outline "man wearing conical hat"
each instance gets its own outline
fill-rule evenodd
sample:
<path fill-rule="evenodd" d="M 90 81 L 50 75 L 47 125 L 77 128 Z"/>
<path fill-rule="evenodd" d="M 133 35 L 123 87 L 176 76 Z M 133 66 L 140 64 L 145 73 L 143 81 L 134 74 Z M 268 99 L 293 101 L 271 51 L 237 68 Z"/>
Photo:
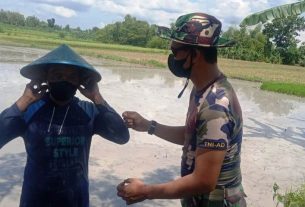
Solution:
<path fill-rule="evenodd" d="M 168 67 L 175 76 L 187 79 L 186 85 L 178 96 L 180 98 L 189 80 L 193 83 L 193 88 L 191 93 L 186 121 L 184 126 L 167 126 L 154 121 L 149 121 L 136 112 L 127 111 L 122 114 L 128 127 L 153 134 L 167 141 L 183 146 L 181 165 L 181 178 L 165 183 L 148 185 L 138 179 L 132 178 L 127 179 L 118 185 L 118 193 L 129 205 L 147 199 L 180 199 L 183 207 L 246 207 L 245 195 L 243 191 L 240 164 L 243 122 L 241 109 L 234 90 L 224 74 L 219 69 L 217 63 L 217 48 L 232 46 L 235 42 L 220 38 L 221 22 L 213 16 L 202 13 L 192 13 L 180 16 L 177 20 L 173 29 L 159 27 L 158 31 L 160 36 L 171 40 L 171 53 L 168 58 Z"/>
<path fill-rule="evenodd" d="M 129 139 L 129 132 L 122 119 L 107 103 L 100 94 L 97 82 L 101 80 L 101 76 L 93 67 L 66 45 L 62 45 L 49 53 L 21 69 L 21 75 L 32 80 L 26 87 L 23 94 L 15 103 L 0 114 L 0 148 L 13 139 L 20 136 L 23 138 L 27 154 L 27 160 L 24 173 L 24 178 L 20 203 L 20 207 L 89 207 L 89 194 L 88 161 L 92 135 L 97 134 L 117 144 L 125 144 Z M 80 100 L 75 95 L 77 88 L 90 102 Z"/>

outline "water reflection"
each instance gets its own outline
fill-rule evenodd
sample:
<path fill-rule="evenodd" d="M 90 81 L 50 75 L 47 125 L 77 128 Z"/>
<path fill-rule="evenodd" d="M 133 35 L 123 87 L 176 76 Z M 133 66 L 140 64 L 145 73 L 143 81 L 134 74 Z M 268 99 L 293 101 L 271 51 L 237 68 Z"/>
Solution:
<path fill-rule="evenodd" d="M 296 97 L 283 95 L 283 94 L 274 93 L 263 91 L 259 89 L 260 84 L 244 81 L 234 80 L 230 80 L 236 91 L 239 97 L 244 103 L 246 109 L 251 108 L 253 112 L 258 113 L 269 114 L 273 114 L 279 116 L 284 116 L 288 115 L 291 111 L 299 106 L 299 101 L 302 101 L 302 99 Z M 119 80 L 123 83 L 130 82 L 137 80 L 144 80 L 143 82 L 147 82 L 145 80 L 154 79 L 157 83 L 156 84 L 171 88 L 178 84 L 183 87 L 184 83 L 182 80 L 175 77 L 168 71 L 164 70 L 160 70 L 156 71 L 151 69 L 140 69 L 130 68 L 126 69 L 118 68 L 120 69 L 112 68 L 111 70 L 112 74 L 119 76 Z"/>
<path fill-rule="evenodd" d="M 287 115 L 291 112 L 290 111 L 297 107 L 295 103 L 302 99 L 296 97 L 275 93 L 259 90 L 260 83 L 255 83 L 244 81 L 235 80 L 233 81 L 232 81 L 235 89 L 239 96 L 245 96 L 243 99 L 249 100 L 251 102 L 255 104 L 256 104 L 259 109 L 260 112 L 269 113 L 275 114 L 279 116 Z"/>
<path fill-rule="evenodd" d="M 172 75 L 171 75 L 169 70 L 164 70 L 141 68 L 142 69 L 128 68 L 111 68 L 112 73 L 119 76 L 120 81 L 123 83 L 128 82 L 135 80 L 140 80 L 157 78 L 160 83 L 167 87 L 174 87 L 175 83 L 175 81 L 179 80 Z M 155 70 L 159 70 L 157 72 L 157 74 Z"/>
<path fill-rule="evenodd" d="M 244 113 L 245 121 L 244 127 L 245 131 L 244 136 L 250 138 L 283 138 L 295 144 L 305 147 L 305 130 L 304 125 L 305 121 L 301 117 L 305 117 L 305 109 L 304 107 L 305 99 L 291 96 L 263 91 L 259 89 L 260 84 L 251 82 L 236 80 L 230 80 L 238 95 Z M 181 100 L 176 98 L 184 83 L 182 79 L 176 78 L 168 71 L 141 69 L 102 69 L 106 74 L 115 79 L 120 83 L 131 97 L 128 101 L 132 105 L 128 105 L 135 110 L 143 110 L 142 113 L 146 114 L 152 118 L 166 116 L 171 118 L 163 120 L 170 123 L 170 119 L 179 119 L 184 120 L 184 113 L 187 105 L 189 92 L 190 92 L 191 86 L 187 90 Z M 138 94 L 139 90 L 142 93 Z"/>
<path fill-rule="evenodd" d="M 5 46 L 1 46 L 0 49 L 0 62 L 30 62 L 40 57 L 45 54 L 46 54 L 47 51 L 45 50 L 29 48 L 18 47 Z"/>

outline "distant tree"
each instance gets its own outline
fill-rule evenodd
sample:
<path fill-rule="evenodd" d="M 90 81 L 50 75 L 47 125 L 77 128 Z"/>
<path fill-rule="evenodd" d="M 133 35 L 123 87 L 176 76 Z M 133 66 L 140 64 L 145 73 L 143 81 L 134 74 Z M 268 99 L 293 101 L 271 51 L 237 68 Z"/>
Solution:
<path fill-rule="evenodd" d="M 51 28 L 53 28 L 55 25 L 55 19 L 53 18 L 49 19 L 47 19 L 48 26 Z"/>
<path fill-rule="evenodd" d="M 8 21 L 7 12 L 2 9 L 0 11 L 0 22 L 5 23 L 10 23 Z"/>
<path fill-rule="evenodd" d="M 57 25 L 55 24 L 53 28 L 56 30 L 62 30 L 62 26 L 61 25 Z"/>
<path fill-rule="evenodd" d="M 171 24 L 170 22 L 170 27 L 171 29 L 175 28 L 175 23 L 173 21 Z"/>
<path fill-rule="evenodd" d="M 21 14 L 17 12 L 12 12 L 8 11 L 7 13 L 6 11 L 7 20 L 8 22 L 7 23 L 18 26 L 24 26 L 25 24 L 25 19 L 24 15 Z"/>
<path fill-rule="evenodd" d="M 96 32 L 100 29 L 97 27 L 93 27 L 92 30 L 92 32 Z"/>
<path fill-rule="evenodd" d="M 234 47 L 230 48 L 225 48 L 221 50 L 219 50 L 220 55 L 226 58 L 238 59 L 252 61 L 263 61 L 265 60 L 264 53 L 264 46 L 266 41 L 266 37 L 262 34 L 261 29 L 261 27 L 257 27 L 252 30 L 248 30 L 244 27 L 238 28 L 231 27 L 225 32 L 221 35 L 225 38 L 234 40 L 236 41 L 236 45 Z"/>
<path fill-rule="evenodd" d="M 63 30 L 70 31 L 70 25 L 68 23 L 64 28 L 65 29 Z"/>
<path fill-rule="evenodd" d="M 299 63 L 298 61 L 299 65 L 300 65 L 304 67 L 305 65 L 305 42 L 303 42 L 299 48 L 298 52 L 299 50 Z"/>
<path fill-rule="evenodd" d="M 267 23 L 264 28 L 263 32 L 267 37 L 269 48 L 272 42 L 275 46 L 275 50 L 277 50 L 281 57 L 284 64 L 294 64 L 298 62 L 298 55 L 297 44 L 299 41 L 295 38 L 299 36 L 299 32 L 305 30 L 305 21 L 304 17 L 300 17 L 293 15 L 295 16 L 289 16 L 284 18 L 280 18 L 274 19 L 271 23 Z"/>
<path fill-rule="evenodd" d="M 25 20 L 25 25 L 29 27 L 36 27 L 40 26 L 40 21 L 37 17 L 33 16 L 28 16 Z"/>
<path fill-rule="evenodd" d="M 169 49 L 169 41 L 165 39 L 159 38 L 161 37 L 153 36 L 148 42 L 146 46 L 150 48 L 156 48 L 165 49 Z"/>
<path fill-rule="evenodd" d="M 47 28 L 48 27 L 48 23 L 45 21 L 40 21 L 39 25 L 40 25 L 41 28 Z"/>
<path fill-rule="evenodd" d="M 299 36 L 299 32 L 304 30 L 305 28 L 305 19 L 302 17 L 292 16 L 280 19 L 275 19 L 270 23 L 266 24 L 264 29 L 263 32 L 269 39 L 275 43 L 276 47 L 286 48 L 290 45 L 298 42 L 295 37 Z"/>
<path fill-rule="evenodd" d="M 146 45 L 149 38 L 150 27 L 148 23 L 146 21 L 142 21 L 138 20 L 130 15 L 126 15 L 123 22 L 122 23 L 121 31 L 119 32 L 120 36 L 120 40 L 122 44 L 126 44 L 138 46 L 144 46 Z"/>
<path fill-rule="evenodd" d="M 145 21 L 138 20 L 130 15 L 126 15 L 123 22 L 116 22 L 113 24 L 109 24 L 107 25 L 96 33 L 97 37 L 97 40 L 107 43 L 125 44 L 128 45 L 141 46 L 145 47 L 150 39 L 154 36 L 154 31 L 152 31 L 151 26 Z"/>
<path fill-rule="evenodd" d="M 120 24 L 122 24 L 118 22 L 115 24 L 109 24 L 104 27 L 105 28 L 98 30 L 96 36 L 96 40 L 106 43 L 113 43 L 117 42 L 118 44 L 118 40 L 119 34 L 118 35 Z"/>

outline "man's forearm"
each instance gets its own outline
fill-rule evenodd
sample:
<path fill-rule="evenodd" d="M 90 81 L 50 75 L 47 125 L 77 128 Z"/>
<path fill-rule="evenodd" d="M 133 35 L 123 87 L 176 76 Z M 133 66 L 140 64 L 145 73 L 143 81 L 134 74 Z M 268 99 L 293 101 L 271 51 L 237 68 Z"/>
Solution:
<path fill-rule="evenodd" d="M 226 150 L 219 151 L 202 149 L 197 149 L 196 154 L 194 171 L 190 174 L 173 181 L 166 183 L 154 185 L 144 185 L 145 194 L 148 199 L 171 199 L 182 198 L 194 195 L 201 194 L 205 194 L 210 192 L 214 190 L 217 184 L 218 179 L 226 152 Z"/>
<path fill-rule="evenodd" d="M 146 185 L 143 190 L 145 192 L 147 200 L 148 199 L 179 199 L 190 196 L 200 194 L 208 193 L 214 189 L 211 186 L 208 182 L 206 183 L 203 181 L 195 177 L 194 174 L 191 174 L 186 176 L 170 182 L 161 184 L 151 185 Z"/>
<path fill-rule="evenodd" d="M 95 120 L 95 124 L 94 131 L 98 134 L 109 140 L 119 144 L 124 144 L 128 142 L 130 137 L 128 129 L 124 123 L 124 122 L 118 113 L 104 101 L 100 104 L 96 104 L 97 110 L 98 108 L 99 114 Z"/>
<path fill-rule="evenodd" d="M 100 94 L 96 94 L 92 99 L 92 102 L 97 105 L 101 105 L 100 104 L 102 105 L 107 103 L 106 102 Z"/>
<path fill-rule="evenodd" d="M 177 144 L 182 145 L 184 144 L 185 130 L 185 126 L 168 126 L 157 123 L 154 133 L 154 135 L 155 135 L 167 141 Z"/>
<path fill-rule="evenodd" d="M 27 98 L 26 98 L 22 96 L 22 97 L 19 98 L 16 102 L 16 104 L 18 108 L 21 112 L 24 112 L 27 108 L 33 101 L 31 99 Z"/>

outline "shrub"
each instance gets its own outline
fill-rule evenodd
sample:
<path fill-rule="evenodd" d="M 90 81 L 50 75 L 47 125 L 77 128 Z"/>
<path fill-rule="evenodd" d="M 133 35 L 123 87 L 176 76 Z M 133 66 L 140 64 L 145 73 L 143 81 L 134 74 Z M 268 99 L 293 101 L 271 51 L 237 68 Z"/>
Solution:
<path fill-rule="evenodd" d="M 300 187 L 294 191 L 290 191 L 283 194 L 278 193 L 279 187 L 276 183 L 275 183 L 273 187 L 273 193 L 274 191 L 273 200 L 277 200 L 277 207 L 279 203 L 281 203 L 285 206 L 283 207 L 304 207 L 305 205 L 305 184 L 302 184 L 301 187 Z"/>
<path fill-rule="evenodd" d="M 152 39 L 148 41 L 147 46 L 147 47 L 152 48 L 167 49 L 168 49 L 169 45 L 169 41 L 164 39 L 160 39 L 162 38 L 156 36 L 152 37 Z"/>
<path fill-rule="evenodd" d="M 65 38 L 65 33 L 64 32 L 60 32 L 59 35 L 60 38 L 63 39 Z"/>

